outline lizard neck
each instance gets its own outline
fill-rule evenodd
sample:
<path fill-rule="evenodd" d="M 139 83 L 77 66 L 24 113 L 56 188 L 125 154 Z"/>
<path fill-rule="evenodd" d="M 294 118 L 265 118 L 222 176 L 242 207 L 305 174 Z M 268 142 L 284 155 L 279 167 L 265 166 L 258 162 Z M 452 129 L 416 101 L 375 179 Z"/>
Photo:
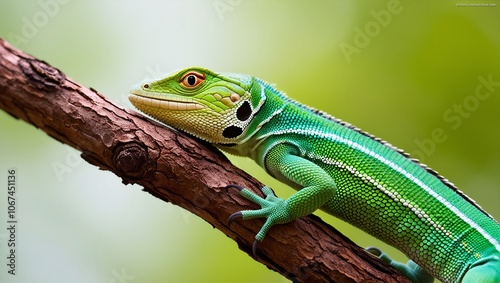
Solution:
<path fill-rule="evenodd" d="M 220 149 L 231 154 L 242 156 L 250 157 L 257 160 L 256 151 L 256 147 L 262 142 L 260 137 L 264 128 L 267 131 L 271 130 L 277 118 L 291 101 L 282 93 L 274 88 L 274 86 L 257 78 L 253 77 L 253 82 L 249 91 L 251 94 L 252 99 L 260 99 L 260 107 L 257 112 L 253 115 L 252 121 L 248 125 L 244 132 L 243 137 L 237 143 L 228 145 L 226 144 L 221 144 L 215 145 Z"/>

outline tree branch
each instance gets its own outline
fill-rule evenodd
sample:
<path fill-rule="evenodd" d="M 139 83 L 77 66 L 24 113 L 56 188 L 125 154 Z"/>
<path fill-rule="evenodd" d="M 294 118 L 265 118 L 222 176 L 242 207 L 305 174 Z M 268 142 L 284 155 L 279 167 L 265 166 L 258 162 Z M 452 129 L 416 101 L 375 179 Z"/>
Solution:
<path fill-rule="evenodd" d="M 0 38 L 0 107 L 8 113 L 27 122 L 44 131 L 50 136 L 81 151 L 82 158 L 101 169 L 114 172 L 125 184 L 134 183 L 142 185 L 146 191 L 156 197 L 182 207 L 199 216 L 237 242 L 240 249 L 250 254 L 255 235 L 263 223 L 262 219 L 235 222 L 229 228 L 226 221 L 231 213 L 245 209 L 257 208 L 241 197 L 236 190 L 225 190 L 224 186 L 235 183 L 257 191 L 263 185 L 241 170 L 235 167 L 214 147 L 181 133 L 172 130 L 137 113 L 114 104 L 96 91 L 85 87 L 70 79 L 57 69 L 17 49 Z M 368 254 L 338 232 L 315 216 L 308 216 L 288 224 L 273 228 L 259 246 L 259 261 L 268 267 L 297 282 L 409 282 L 393 269 Z"/>

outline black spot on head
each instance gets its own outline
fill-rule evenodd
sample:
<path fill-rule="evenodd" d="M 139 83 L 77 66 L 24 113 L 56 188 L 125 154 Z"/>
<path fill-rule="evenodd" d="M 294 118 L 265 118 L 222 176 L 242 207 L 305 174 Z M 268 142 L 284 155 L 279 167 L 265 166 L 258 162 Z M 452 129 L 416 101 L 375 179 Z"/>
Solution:
<path fill-rule="evenodd" d="M 226 128 L 225 128 L 222 134 L 223 134 L 224 137 L 229 138 L 234 138 L 242 134 L 243 130 L 239 127 L 235 126 L 230 126 Z"/>
<path fill-rule="evenodd" d="M 248 101 L 244 101 L 237 110 L 236 115 L 237 118 L 241 121 L 245 121 L 249 118 L 252 113 L 251 107 L 249 102 Z"/>

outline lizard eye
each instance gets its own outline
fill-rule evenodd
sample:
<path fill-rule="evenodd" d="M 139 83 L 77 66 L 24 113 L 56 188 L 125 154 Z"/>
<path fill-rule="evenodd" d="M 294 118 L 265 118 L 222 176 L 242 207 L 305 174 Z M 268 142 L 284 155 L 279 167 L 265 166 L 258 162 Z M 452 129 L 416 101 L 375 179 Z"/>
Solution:
<path fill-rule="evenodd" d="M 181 82 L 184 87 L 190 88 L 194 88 L 200 85 L 200 84 L 204 82 L 205 78 L 206 77 L 202 74 L 197 72 L 190 72 L 188 73 L 182 77 Z"/>

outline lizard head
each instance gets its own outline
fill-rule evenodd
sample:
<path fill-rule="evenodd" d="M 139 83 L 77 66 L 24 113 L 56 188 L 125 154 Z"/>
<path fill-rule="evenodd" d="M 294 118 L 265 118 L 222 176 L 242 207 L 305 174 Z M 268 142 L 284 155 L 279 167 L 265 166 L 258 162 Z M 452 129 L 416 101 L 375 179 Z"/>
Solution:
<path fill-rule="evenodd" d="M 137 109 L 168 125 L 215 144 L 236 144 L 243 139 L 243 133 L 250 122 L 260 103 L 260 99 L 252 99 L 250 91 L 252 84 L 252 76 L 224 73 L 216 73 L 206 69 L 197 67 L 194 67 L 175 72 L 161 79 L 145 81 L 132 87 L 129 99 Z"/>

